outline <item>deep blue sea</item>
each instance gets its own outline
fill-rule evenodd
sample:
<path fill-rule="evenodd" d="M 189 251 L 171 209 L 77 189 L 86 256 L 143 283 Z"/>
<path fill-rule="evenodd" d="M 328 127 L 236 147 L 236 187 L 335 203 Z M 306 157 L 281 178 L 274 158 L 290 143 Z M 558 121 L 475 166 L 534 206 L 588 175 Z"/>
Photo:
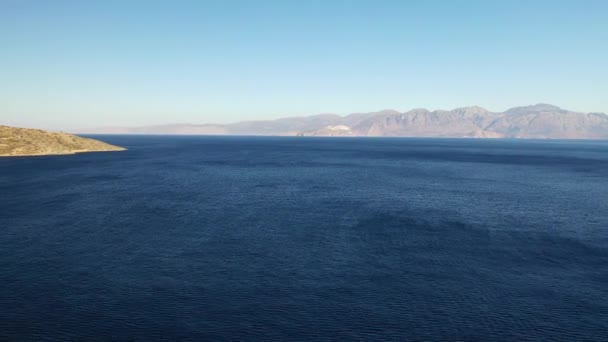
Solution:
<path fill-rule="evenodd" d="M 608 142 L 438 139 L 231 137 L 96 136 L 129 149 L 125 152 L 0 159 L 0 340 L 29 341 L 60 340 L 275 341 L 608 341 Z"/>

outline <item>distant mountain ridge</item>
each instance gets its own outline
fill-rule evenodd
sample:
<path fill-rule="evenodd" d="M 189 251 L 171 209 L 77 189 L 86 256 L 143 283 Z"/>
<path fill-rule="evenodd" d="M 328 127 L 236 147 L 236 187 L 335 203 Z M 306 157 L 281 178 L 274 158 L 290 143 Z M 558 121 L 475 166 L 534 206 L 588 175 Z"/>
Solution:
<path fill-rule="evenodd" d="M 303 117 L 295 117 L 261 121 L 248 121 L 229 124 L 178 124 L 132 128 L 104 128 L 80 131 L 80 133 L 131 134 L 184 134 L 207 135 L 264 135 L 303 136 L 362 136 L 429 137 L 480 138 L 528 138 L 551 139 L 608 139 L 608 115 L 600 113 L 583 113 L 566 110 L 547 104 L 537 104 L 529 106 L 516 107 L 503 112 L 493 112 L 478 106 L 458 108 L 451 110 L 440 110 L 414 109 L 403 113 L 391 110 L 368 113 L 356 113 L 345 116 L 325 114 Z"/>

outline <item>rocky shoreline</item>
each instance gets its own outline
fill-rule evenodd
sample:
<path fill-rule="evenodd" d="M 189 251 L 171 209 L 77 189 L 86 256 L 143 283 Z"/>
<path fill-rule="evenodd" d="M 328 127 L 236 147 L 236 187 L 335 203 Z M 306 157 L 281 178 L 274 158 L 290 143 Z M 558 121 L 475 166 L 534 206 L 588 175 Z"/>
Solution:
<path fill-rule="evenodd" d="M 36 156 L 53 155 L 67 155 L 79 153 L 96 152 L 123 151 L 127 149 L 93 139 L 80 137 L 70 134 L 45 131 L 44 130 L 20 128 L 5 126 L 0 126 L 0 157 Z"/>

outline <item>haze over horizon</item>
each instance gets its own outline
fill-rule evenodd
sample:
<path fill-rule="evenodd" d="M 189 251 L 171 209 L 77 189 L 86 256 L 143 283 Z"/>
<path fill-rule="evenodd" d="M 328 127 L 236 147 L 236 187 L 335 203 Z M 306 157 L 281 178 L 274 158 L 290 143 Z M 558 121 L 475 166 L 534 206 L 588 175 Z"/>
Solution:
<path fill-rule="evenodd" d="M 608 112 L 605 96 L 608 92 L 608 1 L 533 1 L 529 2 L 449 1 L 154 1 L 28 2 L 11 0 L 0 3 L 0 47 L 0 124 L 65 130 L 101 126 L 143 126 L 172 123 L 227 123 L 329 113 L 344 114 L 392 109 L 404 112 L 413 108 L 446 109 L 477 105 L 498 113 L 517 106 L 545 103 L 580 112 Z"/>

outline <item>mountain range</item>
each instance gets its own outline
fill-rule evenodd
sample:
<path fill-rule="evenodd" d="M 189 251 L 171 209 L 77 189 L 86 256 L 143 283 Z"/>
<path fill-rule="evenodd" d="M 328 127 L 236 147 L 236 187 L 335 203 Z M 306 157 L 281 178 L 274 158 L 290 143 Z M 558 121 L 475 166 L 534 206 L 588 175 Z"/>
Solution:
<path fill-rule="evenodd" d="M 608 115 L 601 113 L 583 113 L 566 110 L 549 104 L 538 104 L 529 106 L 516 107 L 503 112 L 493 112 L 477 106 L 467 107 L 450 110 L 439 110 L 415 109 L 405 112 L 390 110 L 368 113 L 356 113 L 345 116 L 325 114 L 303 117 L 295 117 L 261 121 L 248 121 L 229 124 L 175 124 L 132 128 L 122 127 L 111 127 L 81 130 L 77 133 L 100 134 L 154 134 L 225 135 L 268 135 L 291 136 L 384 136 L 409 137 L 500 138 L 574 139 L 608 139 Z"/>

